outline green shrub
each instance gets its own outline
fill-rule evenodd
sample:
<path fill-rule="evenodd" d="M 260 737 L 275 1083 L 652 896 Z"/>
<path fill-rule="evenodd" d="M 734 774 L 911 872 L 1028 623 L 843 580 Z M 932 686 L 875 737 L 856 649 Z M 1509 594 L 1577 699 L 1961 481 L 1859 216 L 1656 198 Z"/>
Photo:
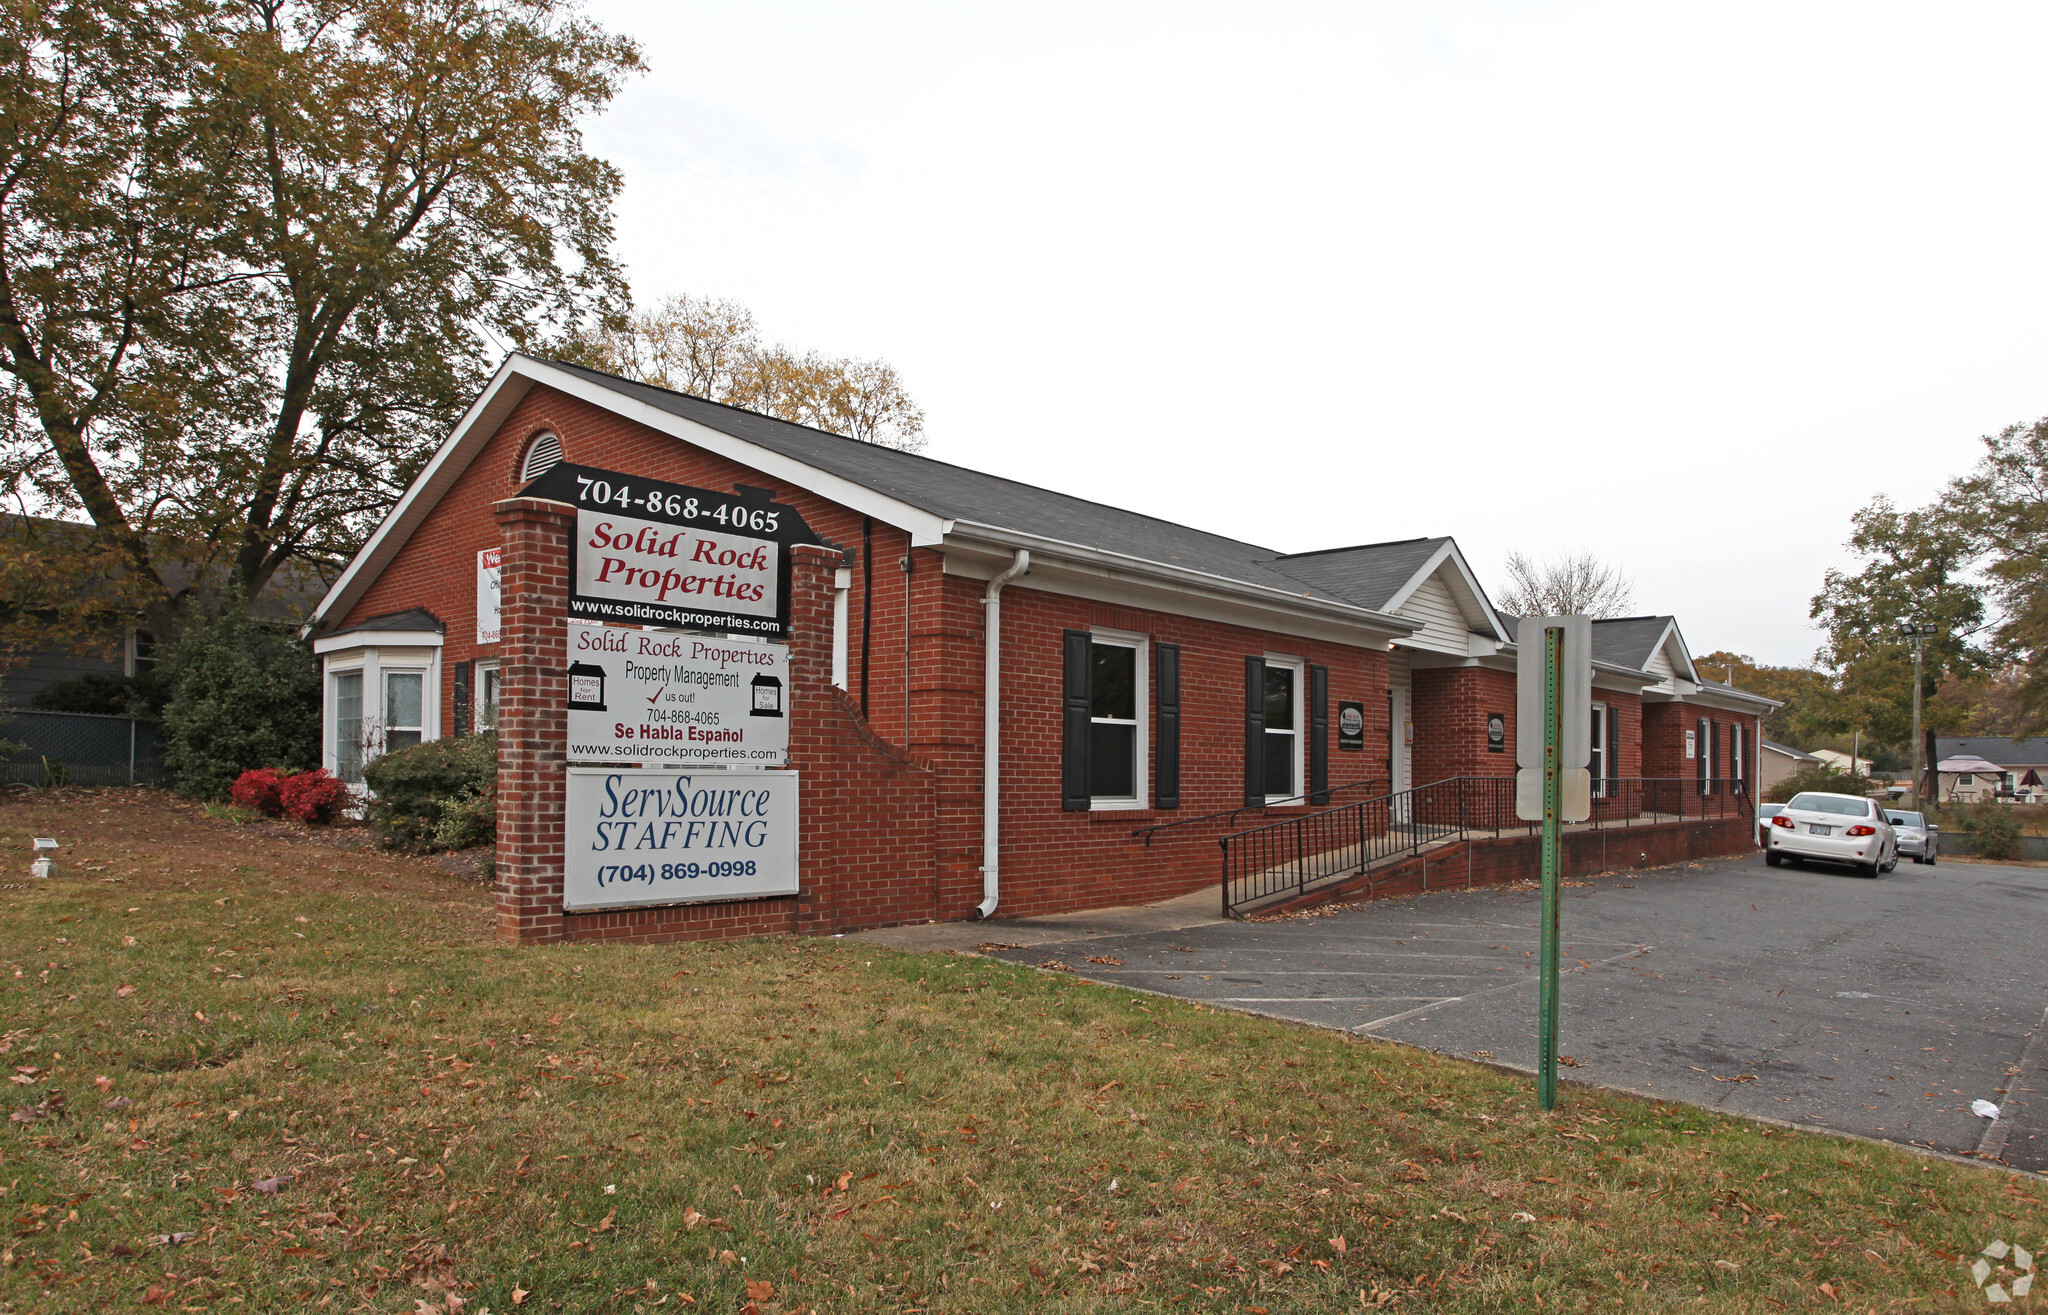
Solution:
<path fill-rule="evenodd" d="M 451 838 L 479 844 L 495 835 L 496 735 L 486 734 L 432 741 L 383 754 L 365 766 L 363 776 L 373 795 L 366 816 L 386 848 L 427 851 L 461 846 L 448 843 Z M 490 799 L 488 832 L 476 830 L 486 813 L 481 801 Z"/>
<path fill-rule="evenodd" d="M 1799 771 L 1771 786 L 1765 797 L 1768 802 L 1786 803 L 1799 792 L 1812 791 L 1865 797 L 1869 794 L 1872 783 L 1869 777 L 1842 772 L 1825 764 L 1821 764 Z"/>
<path fill-rule="evenodd" d="M 33 696 L 29 706 L 37 710 L 119 716 L 154 717 L 160 714 L 163 701 L 162 681 L 153 673 L 133 677 L 107 672 L 89 672 L 48 685 Z"/>
<path fill-rule="evenodd" d="M 319 668 L 311 650 L 288 629 L 253 619 L 244 604 L 232 599 L 217 616 L 192 618 L 171 647 L 163 677 L 168 694 L 162 718 L 165 761 L 182 793 L 206 799 L 225 799 L 233 782 L 246 770 L 263 766 L 293 773 L 320 766 L 321 709 Z"/>
<path fill-rule="evenodd" d="M 1973 806 L 1964 815 L 1973 840 L 1971 852 L 1976 857 L 1995 859 L 2010 859 L 2018 853 L 2021 830 L 2020 821 L 2009 806 L 1985 800 Z"/>

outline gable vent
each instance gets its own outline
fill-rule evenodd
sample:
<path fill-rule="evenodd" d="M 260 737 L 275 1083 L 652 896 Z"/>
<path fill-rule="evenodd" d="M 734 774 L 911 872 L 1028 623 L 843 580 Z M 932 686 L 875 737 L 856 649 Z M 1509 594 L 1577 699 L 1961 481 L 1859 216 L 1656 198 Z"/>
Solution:
<path fill-rule="evenodd" d="M 561 462 L 563 458 L 560 441 L 556 433 L 543 431 L 530 442 L 521 470 L 520 479 L 522 483 L 529 482 Z"/>

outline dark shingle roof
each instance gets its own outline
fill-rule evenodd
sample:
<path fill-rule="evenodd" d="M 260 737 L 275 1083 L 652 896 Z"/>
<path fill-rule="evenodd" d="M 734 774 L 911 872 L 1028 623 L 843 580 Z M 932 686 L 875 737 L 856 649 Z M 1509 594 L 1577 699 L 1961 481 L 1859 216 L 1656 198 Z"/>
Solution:
<path fill-rule="evenodd" d="M 559 361 L 548 363 L 627 397 L 793 459 L 932 514 L 1166 564 L 1317 599 L 1369 607 L 1377 606 L 1283 569 L 1274 550 L 1088 500 L 788 422 Z"/>
<path fill-rule="evenodd" d="M 1668 616 L 1646 616 L 1595 620 L 1591 627 L 1594 660 L 1638 670 L 1646 670 L 1655 653 L 1657 644 L 1674 618 Z"/>
<path fill-rule="evenodd" d="M 1293 578 L 1364 607 L 1380 611 L 1449 539 L 1443 536 L 1364 545 L 1280 556 L 1272 563 Z"/>
<path fill-rule="evenodd" d="M 445 633 L 446 624 L 425 608 L 417 607 L 375 616 L 331 633 L 340 634 L 363 632 L 420 632 L 429 631 Z"/>
<path fill-rule="evenodd" d="M 2048 766 L 2048 738 L 1972 737 L 1936 737 L 1936 761 L 1965 756 L 1978 756 L 2002 767 L 2025 766 Z"/>

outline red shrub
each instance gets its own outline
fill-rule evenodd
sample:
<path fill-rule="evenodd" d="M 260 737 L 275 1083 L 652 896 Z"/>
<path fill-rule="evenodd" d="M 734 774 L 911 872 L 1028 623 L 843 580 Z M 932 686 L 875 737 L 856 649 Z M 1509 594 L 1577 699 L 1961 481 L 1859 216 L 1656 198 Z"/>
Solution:
<path fill-rule="evenodd" d="M 295 820 L 312 824 L 325 824 L 334 822 L 350 799 L 350 792 L 345 784 L 325 769 L 321 768 L 294 775 L 281 783 L 280 796 L 284 814 Z"/>
<path fill-rule="evenodd" d="M 246 769 L 232 785 L 229 794 L 234 804 L 255 810 L 266 816 L 275 817 L 282 815 L 286 807 L 280 793 L 285 781 L 274 769 Z"/>

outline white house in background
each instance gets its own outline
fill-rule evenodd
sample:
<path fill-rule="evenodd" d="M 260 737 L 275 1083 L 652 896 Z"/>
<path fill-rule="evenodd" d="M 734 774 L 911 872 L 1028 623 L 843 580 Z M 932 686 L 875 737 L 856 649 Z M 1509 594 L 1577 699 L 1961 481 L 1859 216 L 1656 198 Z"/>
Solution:
<path fill-rule="evenodd" d="M 1823 759 L 1787 745 L 1765 740 L 1759 740 L 1759 782 L 1761 789 L 1767 792 L 1779 782 L 1796 773 L 1819 765 Z"/>
<path fill-rule="evenodd" d="M 1852 759 L 1851 755 L 1837 751 L 1823 749 L 1812 751 L 1811 756 L 1825 763 L 1837 771 L 1863 776 L 1871 775 L 1873 761 L 1865 757 Z"/>

